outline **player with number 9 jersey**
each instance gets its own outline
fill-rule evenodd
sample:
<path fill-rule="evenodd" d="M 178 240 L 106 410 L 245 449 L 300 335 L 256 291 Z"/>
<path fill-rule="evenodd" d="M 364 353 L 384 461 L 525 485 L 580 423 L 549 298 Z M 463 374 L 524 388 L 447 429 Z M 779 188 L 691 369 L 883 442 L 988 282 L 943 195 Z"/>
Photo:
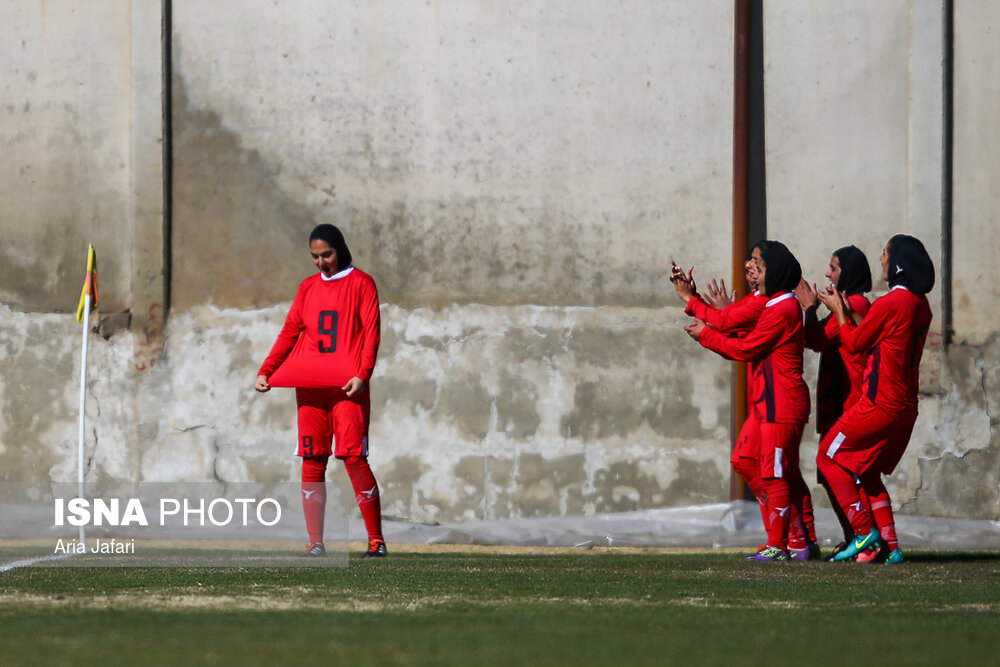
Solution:
<path fill-rule="evenodd" d="M 369 385 L 375 366 L 380 340 L 380 314 L 377 290 L 372 277 L 355 267 L 341 231 L 331 224 L 318 225 L 309 237 L 310 254 L 319 272 L 301 282 L 284 324 L 270 352 L 258 371 L 255 389 L 263 393 L 274 387 L 293 387 L 296 391 L 298 434 L 298 454 L 302 459 L 302 487 L 303 507 L 309 539 L 303 556 L 324 556 L 326 552 L 323 540 L 326 493 L 325 480 L 328 461 L 331 455 L 344 461 L 368 534 L 368 548 L 364 556 L 386 556 L 386 548 L 382 532 L 380 495 L 377 483 L 368 463 L 368 441 L 371 407 Z"/>

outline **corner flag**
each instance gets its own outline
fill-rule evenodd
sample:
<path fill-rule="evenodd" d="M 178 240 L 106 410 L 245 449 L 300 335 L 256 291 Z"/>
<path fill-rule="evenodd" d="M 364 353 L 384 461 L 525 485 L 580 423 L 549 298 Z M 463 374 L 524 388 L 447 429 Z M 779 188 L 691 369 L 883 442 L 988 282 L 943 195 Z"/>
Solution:
<path fill-rule="evenodd" d="M 77 312 L 77 321 L 83 323 L 81 357 L 78 444 L 78 493 L 80 498 L 85 497 L 85 419 L 88 340 L 90 317 L 90 312 L 98 306 L 97 267 L 96 254 L 92 243 L 88 250 L 87 272 Z M 86 538 L 84 525 L 80 525 L 79 542 L 84 545 Z"/>
<path fill-rule="evenodd" d="M 88 251 L 87 270 L 85 281 L 78 306 L 77 315 L 78 322 L 83 322 L 86 308 L 86 297 L 90 295 L 90 310 L 97 308 L 98 304 L 97 264 L 96 255 L 93 245 L 91 244 Z"/>

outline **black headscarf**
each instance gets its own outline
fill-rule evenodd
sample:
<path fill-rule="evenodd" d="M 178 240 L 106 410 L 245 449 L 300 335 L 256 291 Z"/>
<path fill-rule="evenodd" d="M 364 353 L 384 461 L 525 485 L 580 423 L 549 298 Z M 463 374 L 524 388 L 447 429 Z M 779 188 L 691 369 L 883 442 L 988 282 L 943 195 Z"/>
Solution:
<path fill-rule="evenodd" d="M 765 292 L 767 296 L 771 297 L 783 292 L 791 292 L 801 281 L 801 268 L 798 261 L 785 245 L 777 241 L 764 241 L 759 244 L 760 254 L 765 266 Z"/>
<path fill-rule="evenodd" d="M 935 282 L 935 272 L 933 263 L 922 243 L 917 239 L 907 235 L 899 234 L 892 237 L 887 244 L 888 258 L 888 283 L 890 287 L 901 285 L 915 293 L 921 295 L 928 293 L 933 287 Z"/>
<path fill-rule="evenodd" d="M 309 243 L 315 240 L 322 240 L 335 250 L 337 257 L 339 272 L 352 264 L 352 256 L 342 233 L 336 226 L 329 224 L 320 224 L 314 228 L 309 237 Z"/>
<path fill-rule="evenodd" d="M 838 290 L 847 295 L 862 294 L 872 290 L 872 280 L 870 266 L 866 257 L 862 251 L 852 245 L 837 250 L 832 254 L 838 258 L 841 273 L 836 285 Z"/>
<path fill-rule="evenodd" d="M 754 249 L 762 248 L 766 244 L 771 242 L 765 240 L 761 240 L 756 243 L 750 247 L 746 254 L 745 258 L 745 262 L 753 260 L 753 253 Z"/>

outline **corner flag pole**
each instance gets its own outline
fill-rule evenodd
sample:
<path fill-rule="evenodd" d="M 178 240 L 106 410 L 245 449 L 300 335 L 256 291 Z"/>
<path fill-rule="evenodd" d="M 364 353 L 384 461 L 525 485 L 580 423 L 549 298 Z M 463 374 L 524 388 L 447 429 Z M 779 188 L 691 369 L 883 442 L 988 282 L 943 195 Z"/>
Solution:
<path fill-rule="evenodd" d="M 77 311 L 77 320 L 83 323 L 82 338 L 79 404 L 78 452 L 78 497 L 83 498 L 85 491 L 85 421 L 87 362 L 91 310 L 98 306 L 97 272 L 96 254 L 93 245 L 89 245 L 86 277 Z M 80 525 L 79 540 L 81 544 L 85 543 L 85 525 Z"/>

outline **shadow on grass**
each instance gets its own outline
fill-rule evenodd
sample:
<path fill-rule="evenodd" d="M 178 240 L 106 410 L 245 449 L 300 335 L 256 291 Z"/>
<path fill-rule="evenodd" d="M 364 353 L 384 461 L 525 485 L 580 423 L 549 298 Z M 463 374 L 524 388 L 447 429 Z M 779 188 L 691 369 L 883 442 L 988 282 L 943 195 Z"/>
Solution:
<path fill-rule="evenodd" d="M 906 561 L 916 563 L 936 563 L 1000 561 L 1000 552 L 970 552 L 956 551 L 954 552 L 929 552 L 905 553 Z"/>

